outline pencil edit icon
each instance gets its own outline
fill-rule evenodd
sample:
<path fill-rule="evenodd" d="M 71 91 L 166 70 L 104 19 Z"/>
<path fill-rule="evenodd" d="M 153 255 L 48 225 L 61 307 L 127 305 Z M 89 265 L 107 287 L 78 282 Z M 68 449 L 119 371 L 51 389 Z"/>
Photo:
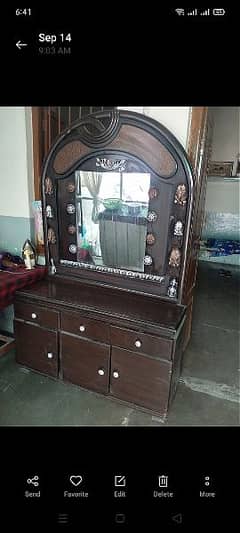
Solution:
<path fill-rule="evenodd" d="M 125 487 L 126 485 L 126 476 L 122 475 L 115 475 L 114 478 L 114 483 L 115 487 Z"/>

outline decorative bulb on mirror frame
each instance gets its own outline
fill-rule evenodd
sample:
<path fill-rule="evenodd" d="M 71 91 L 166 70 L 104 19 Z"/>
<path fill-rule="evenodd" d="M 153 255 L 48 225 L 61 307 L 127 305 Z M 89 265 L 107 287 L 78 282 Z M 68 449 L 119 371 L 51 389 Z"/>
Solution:
<path fill-rule="evenodd" d="M 179 184 L 177 187 L 175 194 L 174 203 L 179 205 L 184 206 L 187 202 L 187 192 L 186 185 L 184 184 Z"/>
<path fill-rule="evenodd" d="M 67 229 L 69 234 L 73 235 L 74 234 L 76 233 L 76 226 L 72 225 L 69 225 Z"/>
<path fill-rule="evenodd" d="M 147 217 L 148 222 L 155 222 L 157 220 L 158 216 L 154 211 L 149 211 Z"/>
<path fill-rule="evenodd" d="M 159 193 L 158 189 L 154 187 L 152 187 L 149 189 L 148 196 L 149 194 L 149 199 L 151 200 L 157 198 Z"/>
<path fill-rule="evenodd" d="M 46 207 L 46 217 L 49 218 L 54 218 L 52 206 L 48 204 Z"/>
<path fill-rule="evenodd" d="M 169 261 L 169 265 L 173 267 L 179 267 L 180 265 L 181 258 L 181 254 L 180 250 L 176 247 L 173 247 L 171 251 Z"/>
<path fill-rule="evenodd" d="M 70 182 L 67 186 L 67 190 L 68 192 L 73 193 L 75 190 L 75 184 L 72 182 Z"/>
<path fill-rule="evenodd" d="M 146 237 L 146 241 L 148 245 L 152 246 L 155 242 L 155 240 L 156 240 L 154 235 L 152 234 L 154 233 L 148 233 Z"/>
<path fill-rule="evenodd" d="M 67 204 L 66 209 L 67 213 L 70 214 L 74 214 L 76 210 L 76 208 L 74 204 Z"/>
<path fill-rule="evenodd" d="M 179 220 L 175 223 L 174 228 L 174 235 L 177 236 L 183 236 L 183 223 Z"/>
<path fill-rule="evenodd" d="M 170 298 L 176 298 L 177 296 L 177 291 L 178 283 L 176 278 L 172 278 L 174 279 L 171 279 L 168 287 L 167 294 Z"/>
<path fill-rule="evenodd" d="M 51 178 L 47 177 L 45 179 L 45 194 L 48 195 L 52 195 L 53 193 L 53 184 Z"/>
<path fill-rule="evenodd" d="M 56 244 L 56 239 L 55 230 L 54 232 L 53 228 L 49 228 L 48 231 L 48 242 L 51 244 Z"/>
<path fill-rule="evenodd" d="M 144 263 L 147 267 L 148 266 L 152 265 L 153 261 L 152 257 L 149 255 L 145 255 L 144 259 Z"/>

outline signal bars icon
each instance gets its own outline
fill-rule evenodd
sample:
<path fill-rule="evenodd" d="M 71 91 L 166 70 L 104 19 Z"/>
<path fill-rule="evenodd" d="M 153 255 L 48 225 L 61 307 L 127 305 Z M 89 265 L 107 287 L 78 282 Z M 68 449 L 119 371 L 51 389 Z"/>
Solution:
<path fill-rule="evenodd" d="M 180 8 L 176 8 L 178 9 L 175 9 L 176 13 L 180 16 L 184 16 L 185 14 L 185 10 Z"/>
<path fill-rule="evenodd" d="M 198 15 L 198 11 L 199 10 L 195 9 L 192 11 L 187 13 L 188 16 L 197 16 Z"/>

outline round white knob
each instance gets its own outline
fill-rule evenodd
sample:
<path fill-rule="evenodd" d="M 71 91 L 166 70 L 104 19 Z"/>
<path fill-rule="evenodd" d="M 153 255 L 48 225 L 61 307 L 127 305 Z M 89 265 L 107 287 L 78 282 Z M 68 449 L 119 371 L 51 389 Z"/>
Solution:
<path fill-rule="evenodd" d="M 101 376 L 105 375 L 105 373 L 103 369 L 98 369 L 98 374 Z"/>
<path fill-rule="evenodd" d="M 52 359 L 53 357 L 53 353 L 49 352 L 47 354 L 48 359 Z"/>
<path fill-rule="evenodd" d="M 80 331 L 83 332 L 85 331 L 85 326 L 83 325 L 82 324 L 79 328 Z"/>
<path fill-rule="evenodd" d="M 34 320 L 35 319 L 37 318 L 37 314 L 36 313 L 32 313 L 31 316 Z"/>
<path fill-rule="evenodd" d="M 119 379 L 119 372 L 118 371 L 114 371 L 113 373 L 113 377 L 117 379 L 118 377 Z"/>
<path fill-rule="evenodd" d="M 140 348 L 142 344 L 140 340 L 136 340 L 135 342 L 135 346 L 138 348 Z"/>

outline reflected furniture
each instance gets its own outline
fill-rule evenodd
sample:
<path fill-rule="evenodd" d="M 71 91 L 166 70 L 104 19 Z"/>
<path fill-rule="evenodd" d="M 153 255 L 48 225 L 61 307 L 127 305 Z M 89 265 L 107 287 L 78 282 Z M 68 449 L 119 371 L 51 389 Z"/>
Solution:
<path fill-rule="evenodd" d="M 111 213 L 101 213 L 99 216 L 99 237 L 103 262 L 104 266 L 126 268 L 130 270 L 134 270 L 137 268 L 143 272 L 144 266 L 144 259 L 146 243 L 146 219 L 142 218 L 138 218 L 113 214 Z"/>
<path fill-rule="evenodd" d="M 42 176 L 42 202 L 48 276 L 31 287 L 17 291 L 15 303 L 15 333 L 17 362 L 34 370 L 96 392 L 110 398 L 165 417 L 175 394 L 180 374 L 185 340 L 189 327 L 187 310 L 192 300 L 191 260 L 192 256 L 192 225 L 194 190 L 194 177 L 185 151 L 173 135 L 158 122 L 137 113 L 125 111 L 102 111 L 84 118 L 60 135 L 51 149 L 44 165 Z"/>

